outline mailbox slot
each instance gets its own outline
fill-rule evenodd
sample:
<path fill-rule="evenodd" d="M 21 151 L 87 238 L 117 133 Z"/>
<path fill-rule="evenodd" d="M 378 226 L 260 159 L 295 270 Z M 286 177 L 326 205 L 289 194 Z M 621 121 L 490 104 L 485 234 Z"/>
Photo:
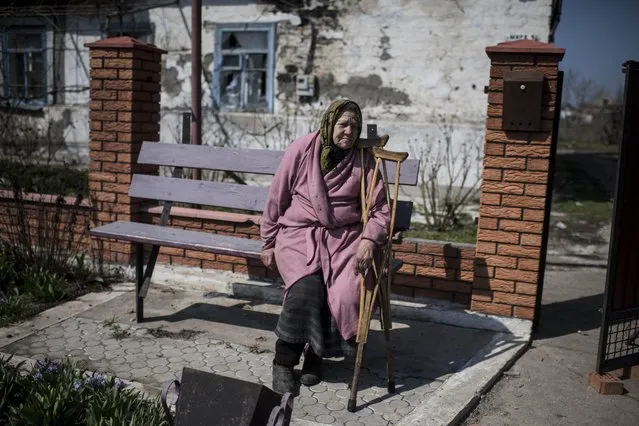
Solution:
<path fill-rule="evenodd" d="M 503 116 L 502 127 L 505 130 L 524 131 L 541 131 L 541 120 L 543 95 L 544 73 L 540 71 L 509 71 L 504 74 L 503 95 Z"/>

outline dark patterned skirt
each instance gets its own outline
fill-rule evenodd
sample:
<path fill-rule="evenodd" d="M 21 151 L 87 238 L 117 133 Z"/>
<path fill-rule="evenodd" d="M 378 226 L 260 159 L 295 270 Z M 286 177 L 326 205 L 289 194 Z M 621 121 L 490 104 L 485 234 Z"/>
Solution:
<path fill-rule="evenodd" d="M 290 287 L 284 301 L 275 332 L 278 338 L 289 343 L 309 343 L 315 353 L 325 358 L 338 357 L 352 354 L 354 348 L 344 342 L 337 328 L 328 306 L 326 288 L 321 274 L 314 274 L 302 278 Z"/>

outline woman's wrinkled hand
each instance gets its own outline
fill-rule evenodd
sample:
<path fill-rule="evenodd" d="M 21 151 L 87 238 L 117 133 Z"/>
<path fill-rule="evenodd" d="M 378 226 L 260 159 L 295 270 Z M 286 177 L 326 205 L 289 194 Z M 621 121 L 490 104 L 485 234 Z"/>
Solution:
<path fill-rule="evenodd" d="M 376 244 L 371 240 L 366 239 L 362 239 L 359 244 L 356 253 L 354 261 L 354 275 L 360 274 L 364 275 L 371 266 L 373 261 L 373 255 Z"/>
<path fill-rule="evenodd" d="M 277 270 L 277 267 L 274 254 L 274 250 L 275 249 L 271 248 L 270 249 L 266 249 L 261 252 L 260 256 L 261 260 L 266 267 L 272 270 Z"/>

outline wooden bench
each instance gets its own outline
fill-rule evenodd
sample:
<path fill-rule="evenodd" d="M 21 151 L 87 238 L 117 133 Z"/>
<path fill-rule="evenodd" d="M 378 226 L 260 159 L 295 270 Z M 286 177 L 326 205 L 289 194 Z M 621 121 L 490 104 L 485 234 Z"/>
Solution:
<path fill-rule="evenodd" d="M 163 209 L 159 224 L 118 221 L 94 228 L 89 232 L 96 237 L 136 242 L 136 318 L 139 323 L 144 320 L 143 307 L 160 246 L 179 248 L 259 259 L 262 241 L 238 237 L 213 234 L 205 232 L 166 227 L 172 203 L 188 203 L 193 205 L 244 210 L 258 214 L 263 211 L 269 188 L 265 186 L 247 185 L 235 183 L 195 180 L 181 176 L 183 168 L 214 170 L 236 173 L 247 173 L 263 175 L 274 175 L 285 151 L 227 148 L 186 144 L 166 144 L 155 142 L 143 142 L 138 159 L 139 164 L 175 167 L 172 177 L 135 174 L 130 185 L 129 197 L 163 202 Z M 398 201 L 395 230 L 402 231 L 409 228 L 412 209 L 412 202 Z M 400 184 L 413 186 L 417 184 L 419 161 L 410 159 L 403 162 Z M 145 270 L 144 249 L 145 244 L 152 246 Z M 374 145 L 378 138 L 360 139 L 360 143 Z M 389 181 L 394 182 L 394 167 L 388 165 Z"/>

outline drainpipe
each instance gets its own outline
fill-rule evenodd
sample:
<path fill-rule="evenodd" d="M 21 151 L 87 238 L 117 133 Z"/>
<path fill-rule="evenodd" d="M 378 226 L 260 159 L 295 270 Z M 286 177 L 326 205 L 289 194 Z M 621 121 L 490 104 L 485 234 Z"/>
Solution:
<path fill-rule="evenodd" d="M 191 77 L 192 107 L 191 138 L 191 143 L 197 145 L 201 145 L 201 79 L 201 33 L 202 29 L 201 20 L 201 0 L 192 0 L 191 13 L 192 47 L 192 53 L 191 57 L 192 67 Z M 201 169 L 194 169 L 192 172 L 193 179 L 201 180 Z"/>

